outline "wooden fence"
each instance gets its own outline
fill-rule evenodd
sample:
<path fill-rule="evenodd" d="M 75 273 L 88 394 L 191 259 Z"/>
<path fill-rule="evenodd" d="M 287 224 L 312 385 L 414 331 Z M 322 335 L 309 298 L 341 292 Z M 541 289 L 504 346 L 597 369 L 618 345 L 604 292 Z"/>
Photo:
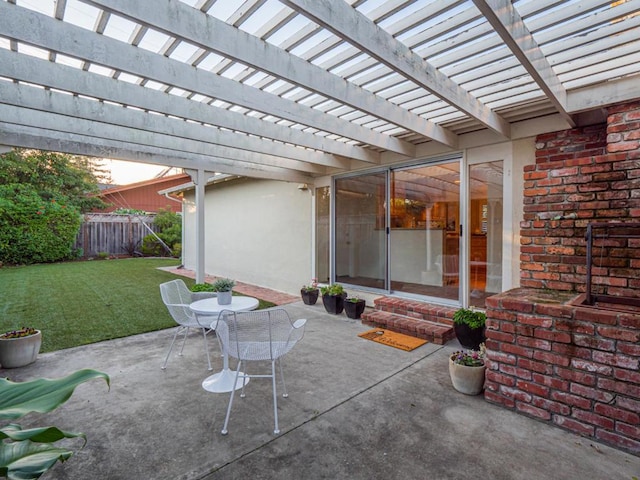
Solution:
<path fill-rule="evenodd" d="M 83 258 L 93 257 L 104 253 L 117 256 L 126 255 L 134 256 L 140 252 L 143 238 L 151 233 L 157 231 L 153 223 L 155 216 L 151 215 L 127 215 L 105 213 L 85 214 L 84 219 L 74 245 L 76 249 L 82 249 Z"/>

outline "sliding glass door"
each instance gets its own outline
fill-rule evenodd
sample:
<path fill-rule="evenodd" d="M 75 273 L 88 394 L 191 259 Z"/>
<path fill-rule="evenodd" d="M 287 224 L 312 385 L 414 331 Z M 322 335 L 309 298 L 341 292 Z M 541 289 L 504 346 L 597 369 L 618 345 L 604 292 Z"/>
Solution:
<path fill-rule="evenodd" d="M 386 214 L 386 196 L 387 172 L 369 174 L 335 179 L 335 232 L 334 236 L 335 268 L 335 276 L 336 282 L 378 289 L 387 289 L 386 281 L 387 261 Z"/>
<path fill-rule="evenodd" d="M 459 299 L 460 272 L 460 181 L 459 160 L 451 162 L 393 170 L 391 174 L 390 215 L 390 283 L 392 291 L 457 300 Z"/>
<path fill-rule="evenodd" d="M 462 159 L 455 158 L 446 160 L 341 177 L 334 180 L 333 278 L 336 282 L 411 296 L 430 297 L 447 300 L 457 304 L 469 304 L 483 307 L 486 296 L 501 291 L 502 255 L 503 161 L 480 163 L 466 167 L 466 175 L 461 175 Z"/>
<path fill-rule="evenodd" d="M 486 297 L 502 291 L 502 260 L 503 238 L 503 161 L 493 161 L 469 166 L 469 261 L 470 273 L 469 277 L 470 291 L 469 303 L 474 306 L 484 307 Z"/>

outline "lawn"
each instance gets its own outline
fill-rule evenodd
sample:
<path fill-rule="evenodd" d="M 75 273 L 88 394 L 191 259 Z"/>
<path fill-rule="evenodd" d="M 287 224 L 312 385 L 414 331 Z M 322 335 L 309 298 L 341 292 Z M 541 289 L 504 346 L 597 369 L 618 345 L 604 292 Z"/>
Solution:
<path fill-rule="evenodd" d="M 141 259 L 101 260 L 0 268 L 0 333 L 24 326 L 30 326 L 43 331 L 42 353 L 176 326 L 160 297 L 159 284 L 177 278 L 183 278 L 188 287 L 195 282 L 191 279 L 180 277 L 157 268 L 177 265 L 177 259 Z M 274 305 L 261 301 L 259 309 Z"/>

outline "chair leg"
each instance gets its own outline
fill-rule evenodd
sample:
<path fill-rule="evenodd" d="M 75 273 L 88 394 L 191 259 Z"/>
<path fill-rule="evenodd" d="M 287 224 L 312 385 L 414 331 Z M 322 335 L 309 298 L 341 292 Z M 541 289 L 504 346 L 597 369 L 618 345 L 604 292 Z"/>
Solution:
<path fill-rule="evenodd" d="M 183 327 L 184 331 L 184 335 L 183 342 L 179 355 L 180 356 L 184 355 L 183 354 L 183 351 L 189 331 L 189 327 Z"/>
<path fill-rule="evenodd" d="M 271 374 L 272 380 L 273 393 L 274 411 L 274 417 L 275 425 L 274 434 L 280 434 L 278 423 L 277 400 L 276 381 L 276 377 L 275 360 L 271 361 L 272 372 L 272 376 Z"/>
<path fill-rule="evenodd" d="M 284 377 L 282 364 L 282 360 L 280 359 L 278 359 L 279 369 L 280 369 L 280 373 L 283 389 L 283 397 L 286 398 L 288 397 L 288 393 L 287 391 L 285 382 Z"/>
<path fill-rule="evenodd" d="M 177 327 L 171 342 L 168 350 L 163 364 L 161 368 L 162 370 L 166 369 L 167 362 L 177 336 L 181 330 L 183 328 L 181 327 Z"/>
<path fill-rule="evenodd" d="M 202 328 L 203 338 L 204 344 L 204 348 L 208 363 L 208 370 L 211 371 L 212 369 L 208 348 L 207 340 L 206 337 L 207 333 L 205 328 Z"/>
<path fill-rule="evenodd" d="M 243 369 L 244 370 L 243 375 L 243 380 L 241 392 L 240 396 L 241 398 L 245 398 L 246 396 L 245 392 L 246 380 L 248 378 L 250 378 L 250 376 L 247 372 L 248 367 L 249 363 L 247 361 L 247 363 Z"/>
<path fill-rule="evenodd" d="M 230 413 L 234 397 L 235 392 L 235 388 L 232 388 L 230 398 L 224 423 L 223 428 L 221 432 L 222 435 L 227 435 L 228 431 L 227 429 L 230 416 Z M 238 361 L 238 364 L 235 376 L 234 387 L 237 383 L 242 363 L 242 361 Z"/>

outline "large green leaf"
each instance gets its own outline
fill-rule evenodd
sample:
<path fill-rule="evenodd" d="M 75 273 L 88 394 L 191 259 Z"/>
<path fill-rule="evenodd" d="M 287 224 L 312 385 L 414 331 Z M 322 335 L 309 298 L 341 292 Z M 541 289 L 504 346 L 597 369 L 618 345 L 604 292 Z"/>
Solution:
<path fill-rule="evenodd" d="M 5 477 L 11 480 L 28 480 L 37 479 L 54 465 L 58 460 L 64 462 L 74 453 L 70 450 L 56 447 L 52 445 L 36 444 L 26 440 L 25 441 L 2 444 L 0 450 L 0 477 Z"/>
<path fill-rule="evenodd" d="M 0 429 L 0 440 L 6 439 L 10 439 L 14 441 L 18 441 L 29 440 L 33 442 L 46 443 L 52 443 L 65 438 L 75 438 L 80 437 L 84 439 L 86 444 L 86 435 L 83 433 L 65 432 L 53 426 L 24 429 L 19 425 L 15 424 L 10 424 Z"/>
<path fill-rule="evenodd" d="M 85 381 L 95 378 L 104 378 L 108 386 L 110 381 L 109 376 L 105 373 L 90 369 L 82 369 L 60 379 L 40 379 L 24 382 L 15 382 L 5 379 L 0 379 L 0 418 L 13 419 L 19 418 L 31 412 L 43 413 L 52 411 L 65 402 L 70 397 L 77 386 Z"/>

